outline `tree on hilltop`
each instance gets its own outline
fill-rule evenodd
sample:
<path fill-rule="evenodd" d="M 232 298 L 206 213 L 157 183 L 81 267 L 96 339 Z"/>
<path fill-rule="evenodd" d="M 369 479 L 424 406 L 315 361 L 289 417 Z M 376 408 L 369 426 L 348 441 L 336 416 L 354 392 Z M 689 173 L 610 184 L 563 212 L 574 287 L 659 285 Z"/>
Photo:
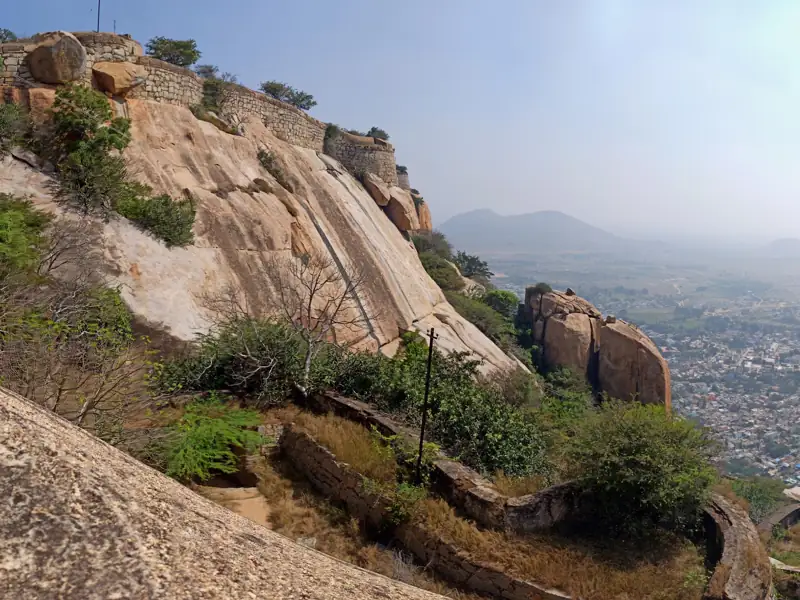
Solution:
<path fill-rule="evenodd" d="M 16 34 L 10 30 L 5 28 L 0 28 L 0 43 L 11 42 L 17 40 L 18 38 Z"/>
<path fill-rule="evenodd" d="M 285 83 L 274 81 L 261 82 L 260 88 L 263 93 L 271 97 L 296 107 L 302 110 L 308 110 L 317 104 L 312 95 L 300 90 L 294 88 Z"/>
<path fill-rule="evenodd" d="M 189 67 L 198 61 L 201 56 L 201 52 L 197 49 L 197 45 L 195 39 L 183 40 L 173 40 L 162 36 L 158 36 L 151 39 L 146 46 L 146 53 L 150 56 L 170 63 L 182 67 Z"/>
<path fill-rule="evenodd" d="M 196 65 L 194 68 L 195 73 L 202 78 L 208 80 L 216 80 L 227 83 L 238 83 L 238 77 L 234 74 L 227 72 L 220 73 L 219 67 L 215 65 L 207 64 L 202 65 Z"/>
<path fill-rule="evenodd" d="M 366 136 L 368 137 L 372 137 L 388 141 L 390 137 L 388 133 L 384 130 L 378 127 L 374 126 L 367 131 Z"/>

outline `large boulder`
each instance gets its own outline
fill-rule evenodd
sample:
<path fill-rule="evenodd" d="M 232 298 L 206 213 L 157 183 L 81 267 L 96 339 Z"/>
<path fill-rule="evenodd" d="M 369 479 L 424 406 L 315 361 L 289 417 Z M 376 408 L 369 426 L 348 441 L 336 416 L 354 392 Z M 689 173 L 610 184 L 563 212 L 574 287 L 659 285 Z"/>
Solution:
<path fill-rule="evenodd" d="M 418 201 L 417 204 L 417 210 L 419 221 L 419 229 L 423 231 L 432 231 L 432 220 L 430 210 L 427 203 L 424 201 Z"/>
<path fill-rule="evenodd" d="M 208 500 L 29 401 L 0 389 L 0 489 L 4 501 L 0 503 L 0 598 L 49 599 L 166 598 L 173 600 L 200 598 L 242 598 L 360 600 L 383 597 L 401 600 L 434 600 L 441 597 L 361 569 L 302 546 Z"/>
<path fill-rule="evenodd" d="M 92 68 L 95 79 L 100 90 L 114 95 L 123 96 L 136 87 L 140 86 L 146 81 L 147 75 L 147 71 L 144 66 L 135 64 L 128 62 L 100 62 L 95 64 Z"/>
<path fill-rule="evenodd" d="M 545 359 L 550 363 L 568 368 L 577 374 L 585 374 L 589 364 L 589 359 L 593 344 L 593 336 L 590 316 L 579 313 L 555 315 L 547 321 L 544 331 L 544 343 Z"/>
<path fill-rule="evenodd" d="M 419 219 L 417 215 L 415 205 L 410 193 L 397 187 L 392 187 L 389 201 L 385 208 L 386 213 L 390 219 L 400 231 L 413 231 L 419 229 Z"/>
<path fill-rule="evenodd" d="M 546 362 L 552 367 L 566 367 L 577 373 L 586 374 L 594 388 L 616 398 L 664 405 L 669 409 L 671 402 L 670 374 L 668 366 L 655 344 L 637 328 L 623 321 L 610 317 L 604 320 L 599 310 L 586 300 L 572 292 L 568 294 L 555 291 L 540 294 L 533 287 L 526 291 L 525 308 L 532 327 L 534 340 L 542 345 Z"/>
<path fill-rule="evenodd" d="M 75 36 L 68 32 L 60 31 L 39 34 L 32 39 L 38 44 L 34 50 L 28 54 L 27 59 L 32 76 L 38 81 L 49 84 L 61 84 L 81 80 L 85 75 L 87 64 L 87 54 L 84 47 Z"/>
<path fill-rule="evenodd" d="M 670 405 L 670 374 L 668 366 L 655 345 L 647 336 L 624 321 L 616 321 L 603 323 L 600 329 L 598 380 L 600 387 L 612 397 L 627 400 L 635 399 L 641 402 Z"/>
<path fill-rule="evenodd" d="M 389 188 L 384 181 L 372 173 L 368 172 L 364 174 L 363 181 L 365 187 L 377 204 L 383 207 L 387 206 L 390 201 L 391 195 Z"/>

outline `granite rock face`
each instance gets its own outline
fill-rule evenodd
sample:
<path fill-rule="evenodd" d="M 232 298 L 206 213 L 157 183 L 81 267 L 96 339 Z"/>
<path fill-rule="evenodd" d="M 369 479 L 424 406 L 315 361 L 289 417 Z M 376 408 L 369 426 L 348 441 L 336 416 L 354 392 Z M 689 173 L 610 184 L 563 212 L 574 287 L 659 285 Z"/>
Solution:
<path fill-rule="evenodd" d="M 611 397 L 627 400 L 634 398 L 644 403 L 662 404 L 669 408 L 671 404 L 670 374 L 668 366 L 655 344 L 644 334 L 632 325 L 611 317 L 603 319 L 601 313 L 589 302 L 573 293 L 550 292 L 541 294 L 530 288 L 526 294 L 525 309 L 530 320 L 535 341 L 543 347 L 544 359 L 550 366 L 566 367 L 576 373 L 585 375 L 596 391 L 607 392 Z"/>
<path fill-rule="evenodd" d="M 156 193 L 178 198 L 192 197 L 197 208 L 193 246 L 170 249 L 121 217 L 102 224 L 102 240 L 108 283 L 120 286 L 124 300 L 137 316 L 185 341 L 209 329 L 214 321 L 205 299 L 234 288 L 252 313 L 263 316 L 278 309 L 275 275 L 269 272 L 270 258 L 276 254 L 288 256 L 320 251 L 346 264 L 358 264 L 368 277 L 359 297 L 367 317 L 365 327 L 341 332 L 341 339 L 361 348 L 392 354 L 403 331 L 425 331 L 434 326 L 440 336 L 437 346 L 444 351 L 468 351 L 484 361 L 483 370 L 512 369 L 517 365 L 473 325 L 457 313 L 425 271 L 413 247 L 362 186 L 335 159 L 278 139 L 254 116 L 243 121 L 244 136 L 231 135 L 195 118 L 187 108 L 131 98 L 119 105 L 132 120 L 132 142 L 124 153 L 130 171 L 137 180 L 150 185 Z M 49 177 L 19 161 L 0 157 L 0 190 L 29 196 L 35 204 L 56 212 Z M 261 164 L 256 156 L 261 147 L 274 153 L 294 191 L 286 191 Z M 413 218 L 417 219 L 409 192 L 390 187 L 392 197 L 406 198 Z M 409 220 L 407 225 L 414 230 L 418 226 Z"/>
<path fill-rule="evenodd" d="M 389 201 L 385 208 L 386 214 L 399 230 L 404 232 L 409 231 L 414 231 L 419 229 L 419 220 L 413 200 L 410 193 L 398 187 L 392 187 Z"/>
<path fill-rule="evenodd" d="M 417 204 L 417 209 L 419 221 L 419 230 L 430 232 L 433 228 L 432 223 L 432 219 L 430 209 L 427 203 L 423 201 Z"/>
<path fill-rule="evenodd" d="M 29 54 L 27 59 L 31 73 L 36 80 L 48 84 L 61 84 L 80 80 L 86 71 L 87 61 L 87 53 L 84 47 L 73 34 L 63 31 L 58 31 L 39 34 L 33 38 L 39 45 Z"/>
<path fill-rule="evenodd" d="M 0 506 L 0 598 L 85 600 L 128 599 L 239 599 L 244 598 L 354 600 L 385 598 L 408 600 L 435 600 L 438 596 L 354 567 L 302 546 L 212 502 L 26 400 L 0 389 L 0 492 L 4 499 Z"/>

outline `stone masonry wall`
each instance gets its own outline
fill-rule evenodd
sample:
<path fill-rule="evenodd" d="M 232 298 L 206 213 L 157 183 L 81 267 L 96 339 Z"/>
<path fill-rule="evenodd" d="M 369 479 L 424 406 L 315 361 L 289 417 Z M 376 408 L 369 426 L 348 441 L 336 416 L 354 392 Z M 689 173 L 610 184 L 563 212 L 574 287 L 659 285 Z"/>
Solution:
<path fill-rule="evenodd" d="M 405 190 L 410 191 L 411 189 L 409 175 L 407 172 L 403 173 L 398 172 L 397 174 L 398 182 L 397 186 Z"/>
<path fill-rule="evenodd" d="M 220 110 L 222 116 L 229 117 L 235 115 L 241 120 L 247 115 L 256 115 L 275 136 L 291 144 L 322 152 L 325 133 L 326 124 L 313 118 L 301 110 L 263 94 L 235 84 L 229 84 L 223 92 L 220 102 Z"/>
<path fill-rule="evenodd" d="M 134 89 L 128 96 L 132 98 L 145 99 L 188 107 L 200 103 L 203 97 L 203 88 L 202 79 L 192 71 L 151 57 L 140 56 L 135 60 L 139 64 L 144 66 L 147 72 L 147 79 L 144 85 Z"/>
<path fill-rule="evenodd" d="M 347 170 L 354 174 L 361 172 L 369 172 L 374 174 L 390 185 L 394 186 L 398 185 L 394 148 L 387 142 L 366 137 L 357 136 L 344 132 L 339 132 L 336 136 L 326 141 L 325 151 L 340 162 Z"/>
<path fill-rule="evenodd" d="M 394 533 L 401 543 L 421 561 L 449 580 L 466 588 L 508 600 L 528 600 L 535 598 L 546 600 L 569 600 L 570 596 L 558 591 L 515 578 L 490 565 L 477 563 L 458 548 L 411 522 L 398 526 Z M 281 450 L 299 471 L 305 475 L 316 489 L 324 495 L 346 506 L 349 515 L 364 521 L 375 529 L 380 529 L 390 522 L 388 511 L 380 497 L 367 491 L 363 484 L 363 477 L 346 464 L 338 462 L 333 454 L 307 433 L 291 425 L 284 429 L 280 442 Z"/>

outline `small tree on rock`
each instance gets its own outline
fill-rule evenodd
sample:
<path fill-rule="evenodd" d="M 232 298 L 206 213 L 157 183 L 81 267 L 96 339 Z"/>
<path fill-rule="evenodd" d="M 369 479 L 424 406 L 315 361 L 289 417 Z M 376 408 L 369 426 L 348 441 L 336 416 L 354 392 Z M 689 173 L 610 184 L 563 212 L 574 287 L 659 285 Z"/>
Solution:
<path fill-rule="evenodd" d="M 197 49 L 197 45 L 195 39 L 183 40 L 173 40 L 162 36 L 158 36 L 151 39 L 146 46 L 146 53 L 150 56 L 170 63 L 182 67 L 189 67 L 198 61 L 201 56 L 201 52 Z"/>
<path fill-rule="evenodd" d="M 378 127 L 374 126 L 367 131 L 366 136 L 368 137 L 372 137 L 388 141 L 390 138 L 389 134 L 384 130 Z"/>
<path fill-rule="evenodd" d="M 285 83 L 274 81 L 261 82 L 260 88 L 263 93 L 269 96 L 303 110 L 308 110 L 317 104 L 312 95 L 300 90 L 294 88 Z"/>
<path fill-rule="evenodd" d="M 486 261 L 481 260 L 477 255 L 470 255 L 462 251 L 458 251 L 455 258 L 455 262 L 462 274 L 466 277 L 488 280 L 494 275 L 490 270 Z"/>
<path fill-rule="evenodd" d="M 10 42 L 14 41 L 18 39 L 15 33 L 8 29 L 4 28 L 0 28 L 0 43 Z"/>
<path fill-rule="evenodd" d="M 320 252 L 315 252 L 298 258 L 275 255 L 270 262 L 269 271 L 275 275 L 275 285 L 280 305 L 279 312 L 303 340 L 305 345 L 303 365 L 300 386 L 302 393 L 306 394 L 308 390 L 312 361 L 325 345 L 325 342 L 336 342 L 339 335 L 345 333 L 357 334 L 367 326 L 369 318 L 359 299 L 359 293 L 365 282 L 365 274 L 355 265 L 340 266 L 329 256 Z"/>

